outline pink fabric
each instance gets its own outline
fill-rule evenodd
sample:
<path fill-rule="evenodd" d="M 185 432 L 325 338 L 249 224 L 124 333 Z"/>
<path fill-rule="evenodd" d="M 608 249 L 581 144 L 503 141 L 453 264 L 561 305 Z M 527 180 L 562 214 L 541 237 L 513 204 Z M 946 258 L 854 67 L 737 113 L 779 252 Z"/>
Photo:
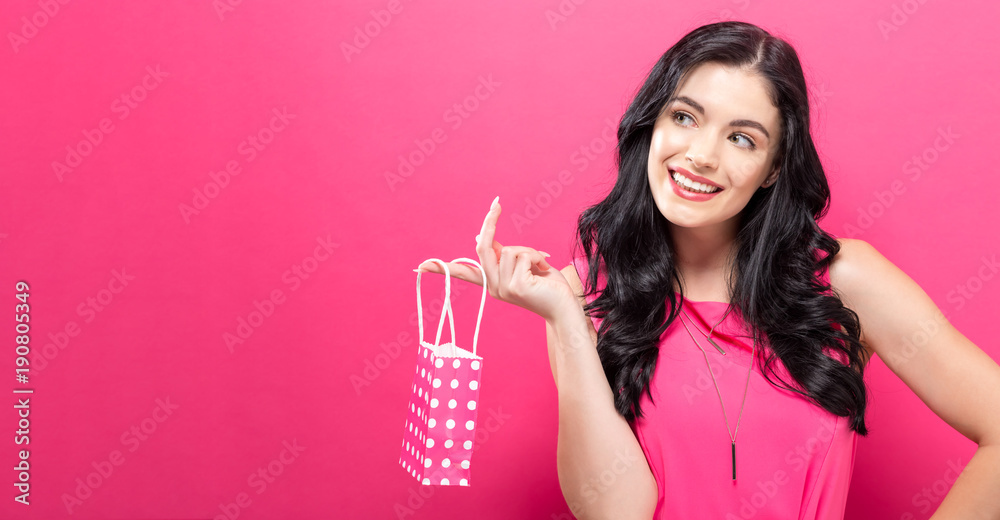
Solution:
<path fill-rule="evenodd" d="M 761 345 L 757 344 L 758 362 L 751 373 L 744 411 L 736 435 L 737 481 L 732 482 L 731 443 L 717 393 L 703 355 L 681 323 L 676 321 L 661 335 L 659 356 L 651 384 L 652 403 L 644 393 L 641 403 L 644 415 L 632 426 L 660 490 L 654 519 L 698 518 L 743 519 L 842 519 L 854 463 L 857 435 L 850 430 L 847 418 L 834 415 L 793 392 L 777 388 L 765 379 L 759 369 Z M 738 336 L 747 335 L 732 311 L 711 336 L 728 354 L 723 357 L 691 324 L 687 324 L 707 355 L 724 401 L 730 429 L 736 429 L 751 356 L 751 340 Z M 727 304 L 713 301 L 692 301 L 684 298 L 684 310 L 705 334 L 723 316 Z M 581 257 L 572 260 L 582 281 L 587 273 L 587 260 Z M 776 375 L 790 384 L 794 381 L 777 358 Z M 603 271 L 599 277 L 599 289 L 605 284 Z M 827 283 L 829 274 L 822 272 L 819 277 Z M 600 328 L 600 318 L 592 318 L 596 328 Z M 591 303 L 597 295 L 586 298 Z"/>

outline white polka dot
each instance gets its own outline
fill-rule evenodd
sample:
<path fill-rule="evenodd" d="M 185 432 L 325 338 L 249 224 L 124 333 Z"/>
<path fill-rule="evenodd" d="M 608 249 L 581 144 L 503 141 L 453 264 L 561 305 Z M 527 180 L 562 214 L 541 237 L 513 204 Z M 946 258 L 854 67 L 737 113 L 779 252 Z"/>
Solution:
<path fill-rule="evenodd" d="M 468 460 L 463 460 L 460 465 L 464 469 L 468 469 L 470 465 L 470 461 Z"/>
<path fill-rule="evenodd" d="M 451 387 L 452 389 L 456 389 L 459 385 L 459 383 L 457 379 L 453 379 L 451 382 Z"/>
<path fill-rule="evenodd" d="M 430 407 L 433 408 L 437 408 L 437 407 L 439 404 L 439 402 L 437 398 L 434 398 L 430 400 Z"/>
<path fill-rule="evenodd" d="M 415 383 L 413 386 L 413 390 L 414 392 L 418 391 L 418 389 Z"/>
<path fill-rule="evenodd" d="M 433 386 L 434 388 L 438 388 L 441 386 L 441 382 L 440 379 L 435 378 L 433 381 Z"/>
<path fill-rule="evenodd" d="M 412 423 L 408 423 L 409 429 L 409 430 L 412 434 L 413 428 L 413 427 Z"/>
<path fill-rule="evenodd" d="M 465 479 L 461 479 L 460 481 L 460 485 L 464 486 L 468 486 L 468 481 Z"/>
<path fill-rule="evenodd" d="M 422 397 L 423 395 L 422 388 L 421 388 L 417 390 L 418 396 L 418 397 Z"/>
<path fill-rule="evenodd" d="M 440 358 L 438 358 L 435 362 L 435 366 L 438 368 L 442 368 L 444 363 L 442 359 Z"/>
<path fill-rule="evenodd" d="M 455 425 L 455 421 L 452 419 L 448 419 L 446 422 L 446 427 L 449 429 L 453 429 Z"/>
<path fill-rule="evenodd" d="M 469 430 L 473 430 L 475 427 L 475 422 L 472 420 L 470 420 L 466 422 L 466 428 Z"/>
<path fill-rule="evenodd" d="M 426 376 L 426 370 L 423 368 L 421 368 L 421 376 L 422 378 Z"/>
<path fill-rule="evenodd" d="M 442 478 L 441 481 L 441 485 L 449 485 L 450 482 L 449 481 L 447 478 Z"/>
<path fill-rule="evenodd" d="M 480 362 L 477 360 L 475 360 L 471 362 L 471 368 L 474 370 L 478 370 L 480 367 Z"/>
<path fill-rule="evenodd" d="M 450 448 L 453 446 L 454 442 L 452 439 L 447 439 L 444 444 L 445 448 Z"/>
<path fill-rule="evenodd" d="M 410 450 L 410 446 L 409 442 L 407 442 L 403 441 L 405 442 L 406 450 L 408 451 Z"/>
<path fill-rule="evenodd" d="M 428 439 L 426 447 L 428 448 L 432 448 L 434 445 L 434 439 Z"/>
<path fill-rule="evenodd" d="M 478 382 L 474 380 L 472 381 L 470 381 L 469 386 L 471 390 L 477 390 L 478 386 Z"/>
<path fill-rule="evenodd" d="M 423 357 L 426 358 L 428 354 L 428 351 L 425 347 L 423 350 L 422 348 Z"/>
<path fill-rule="evenodd" d="M 435 427 L 436 423 L 436 421 L 434 418 L 430 418 L 428 423 L 428 427 L 431 428 Z"/>
<path fill-rule="evenodd" d="M 459 359 L 455 359 L 453 363 L 453 368 L 458 369 L 460 366 L 460 361 Z"/>
<path fill-rule="evenodd" d="M 432 461 L 430 458 L 426 458 L 428 459 L 425 459 L 425 467 L 428 468 L 432 465 Z"/>
<path fill-rule="evenodd" d="M 431 380 L 431 375 L 432 374 L 428 373 L 426 378 L 429 383 Z"/>
<path fill-rule="evenodd" d="M 455 399 L 451 399 L 448 404 L 449 408 L 453 409 L 456 408 L 457 404 L 457 402 Z"/>
<path fill-rule="evenodd" d="M 471 449 L 472 449 L 473 444 L 471 440 L 468 440 L 463 443 L 464 448 L 468 450 Z"/>
<path fill-rule="evenodd" d="M 422 484 L 426 485 L 430 485 L 430 480 L 428 478 L 424 478 L 422 482 Z"/>
<path fill-rule="evenodd" d="M 472 400 L 470 400 L 467 405 L 469 410 L 475 410 L 476 408 L 476 401 Z"/>
<path fill-rule="evenodd" d="M 450 466 L 451 462 L 450 461 L 448 458 L 446 458 L 442 460 L 441 465 L 446 468 Z"/>
<path fill-rule="evenodd" d="M 414 403 L 410 403 L 411 405 L 411 412 L 415 412 L 416 408 Z"/>

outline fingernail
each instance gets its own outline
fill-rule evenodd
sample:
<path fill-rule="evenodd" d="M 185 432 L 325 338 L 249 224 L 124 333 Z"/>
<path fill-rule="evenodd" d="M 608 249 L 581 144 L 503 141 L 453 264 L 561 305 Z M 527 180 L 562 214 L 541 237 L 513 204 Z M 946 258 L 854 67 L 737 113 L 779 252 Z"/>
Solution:
<path fill-rule="evenodd" d="M 545 252 L 540 251 L 540 255 L 541 254 L 545 257 L 550 257 L 551 255 Z"/>
<path fill-rule="evenodd" d="M 417 268 L 418 269 L 413 269 L 414 272 L 420 273 L 425 272 L 424 270 Z"/>
<path fill-rule="evenodd" d="M 491 210 L 495 208 L 498 203 L 499 199 L 499 196 L 497 196 L 493 201 L 491 205 Z"/>
<path fill-rule="evenodd" d="M 476 243 L 478 244 L 480 240 L 480 235 L 476 235 Z"/>

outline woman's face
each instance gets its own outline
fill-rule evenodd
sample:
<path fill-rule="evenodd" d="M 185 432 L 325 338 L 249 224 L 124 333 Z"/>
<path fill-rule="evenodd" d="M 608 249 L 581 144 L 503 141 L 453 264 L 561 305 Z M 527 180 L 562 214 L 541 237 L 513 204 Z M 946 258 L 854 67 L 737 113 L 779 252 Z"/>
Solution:
<path fill-rule="evenodd" d="M 699 227 L 725 222 L 738 216 L 758 188 L 770 186 L 777 178 L 777 172 L 773 165 L 780 141 L 780 112 L 770 101 L 764 79 L 757 75 L 711 62 L 693 68 L 678 86 L 672 99 L 667 102 L 654 125 L 648 161 L 648 177 L 653 197 L 660 212 L 672 224 L 685 227 Z M 689 191 L 674 179 L 679 175 L 701 183 L 693 188 L 699 193 Z M 705 194 L 706 184 L 713 193 Z"/>

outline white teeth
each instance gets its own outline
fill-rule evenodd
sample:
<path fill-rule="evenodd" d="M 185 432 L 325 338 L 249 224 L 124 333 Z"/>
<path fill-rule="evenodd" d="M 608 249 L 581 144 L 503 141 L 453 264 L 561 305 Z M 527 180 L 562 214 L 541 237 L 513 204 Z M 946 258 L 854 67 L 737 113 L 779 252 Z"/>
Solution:
<path fill-rule="evenodd" d="M 704 193 L 712 193 L 719 190 L 720 188 L 693 181 L 683 176 L 677 172 L 672 172 L 672 177 L 677 183 L 689 188 L 693 191 L 696 191 Z"/>

